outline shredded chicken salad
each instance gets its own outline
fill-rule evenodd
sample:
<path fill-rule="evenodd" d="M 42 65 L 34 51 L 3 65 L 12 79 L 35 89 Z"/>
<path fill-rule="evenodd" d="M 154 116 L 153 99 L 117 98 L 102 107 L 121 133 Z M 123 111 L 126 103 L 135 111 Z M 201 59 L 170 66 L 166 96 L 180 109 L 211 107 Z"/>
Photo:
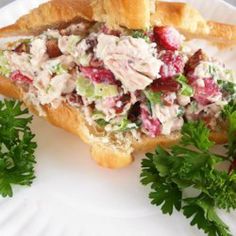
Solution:
<path fill-rule="evenodd" d="M 225 104 L 236 97 L 236 79 L 234 73 L 223 64 L 208 56 L 200 49 L 194 53 L 185 49 L 184 38 L 178 31 L 171 27 L 155 27 L 147 32 L 122 29 L 115 31 L 108 28 L 103 24 L 82 22 L 62 30 L 49 30 L 38 36 L 16 41 L 0 52 L 0 74 L 9 78 L 25 91 L 25 98 L 34 104 L 38 109 L 41 115 L 44 115 L 42 105 L 48 105 L 55 109 L 62 103 L 67 103 L 83 112 L 85 118 L 89 124 L 110 133 L 122 133 L 129 132 L 136 136 L 143 134 L 153 137 L 161 135 L 168 135 L 175 131 L 180 131 L 185 120 L 203 120 L 211 130 L 216 130 L 219 124 L 223 122 L 220 114 Z"/>

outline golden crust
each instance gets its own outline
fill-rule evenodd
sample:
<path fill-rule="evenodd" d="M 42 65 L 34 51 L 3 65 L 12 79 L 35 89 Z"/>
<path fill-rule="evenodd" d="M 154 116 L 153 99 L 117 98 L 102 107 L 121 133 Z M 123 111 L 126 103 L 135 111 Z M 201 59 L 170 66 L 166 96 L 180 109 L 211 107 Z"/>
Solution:
<path fill-rule="evenodd" d="M 147 136 L 143 135 L 140 142 L 134 141 L 133 144 L 134 150 L 137 151 L 146 152 L 155 149 L 157 145 L 159 145 L 163 147 L 168 147 L 177 143 L 179 140 L 181 136 L 179 132 L 177 132 L 167 136 L 162 135 L 155 138 L 151 138 Z"/>
<path fill-rule="evenodd" d="M 219 42 L 236 44 L 236 26 L 234 25 L 225 24 L 217 22 L 212 21 L 208 21 L 207 26 L 208 24 L 209 30 L 210 28 L 209 33 L 206 37 L 206 38 L 213 39 L 213 38 Z"/>
<path fill-rule="evenodd" d="M 65 27 L 67 24 L 78 21 L 82 18 L 91 21 L 93 13 L 90 1 L 86 0 L 52 0 L 52 1 L 45 3 L 41 5 L 37 8 L 32 10 L 29 14 L 23 16 L 18 19 L 15 24 L 5 27 L 0 30 L 0 37 L 20 35 L 24 35 L 37 34 L 43 31 L 48 28 L 58 28 Z"/>
<path fill-rule="evenodd" d="M 0 93 L 5 96 L 8 97 L 10 97 L 16 99 L 21 99 L 23 95 L 22 94 L 21 90 L 17 87 L 8 79 L 4 77 L 0 76 Z"/>
<path fill-rule="evenodd" d="M 113 27 L 120 26 L 124 26 L 131 29 L 148 29 L 150 22 L 150 7 L 151 3 L 150 0 L 137 0 L 133 1 L 127 0 L 93 0 L 94 20 L 101 22 L 106 22 L 109 26 Z"/>
<path fill-rule="evenodd" d="M 175 132 L 170 135 L 166 136 L 162 135 L 155 138 L 151 138 L 147 136 L 143 136 L 140 142 L 134 141 L 133 144 L 134 150 L 137 151 L 146 152 L 155 149 L 158 145 L 164 147 L 169 147 L 173 145 L 178 143 L 181 137 L 181 135 L 179 132 Z M 210 140 L 214 141 L 217 144 L 223 144 L 227 142 L 227 133 L 225 132 L 212 132 L 210 136 Z"/>
<path fill-rule="evenodd" d="M 224 24 L 216 22 L 210 21 L 206 21 L 197 10 L 190 5 L 185 3 L 163 2 L 156 2 L 156 11 L 151 16 L 151 25 L 158 25 L 163 26 L 168 25 L 173 26 L 179 29 L 188 39 L 195 38 L 199 38 L 206 39 L 219 43 L 230 44 L 228 45 L 236 44 L 236 26 L 234 25 Z"/>
<path fill-rule="evenodd" d="M 6 37 L 18 35 L 25 35 L 38 34 L 48 28 L 61 28 L 71 23 L 81 21 L 82 19 L 90 21 L 96 20 L 101 22 L 103 21 L 114 27 L 120 25 L 134 29 L 144 29 L 148 28 L 150 20 L 150 1 L 137 0 L 135 5 L 131 0 L 120 0 L 116 1 L 110 0 L 66 0 L 68 1 L 60 0 L 54 0 L 42 4 L 37 8 L 32 10 L 30 13 L 19 18 L 16 23 L 3 28 L 0 31 L 0 37 Z"/>
<path fill-rule="evenodd" d="M 96 143 L 97 144 L 92 145 L 91 150 L 91 154 L 93 158 L 100 166 L 108 168 L 115 169 L 125 167 L 132 163 L 134 159 L 131 153 L 125 152 L 115 148 L 111 147 L 108 145 Z"/>
<path fill-rule="evenodd" d="M 193 33 L 197 32 L 200 28 L 202 30 L 200 31 L 208 32 L 208 28 L 205 20 L 199 13 L 196 9 L 192 8 L 189 4 L 181 3 L 177 3 L 157 2 L 156 5 L 156 11 L 151 16 L 151 25 L 165 25 L 174 26 L 179 28 L 188 30 L 188 32 Z"/>
<path fill-rule="evenodd" d="M 210 21 L 206 21 L 197 10 L 190 5 L 185 3 L 163 2 L 156 1 L 155 12 L 152 7 L 154 0 L 136 0 L 134 5 L 134 0 L 66 0 L 53 0 L 43 4 L 26 15 L 19 18 L 15 24 L 0 29 L 0 37 L 8 36 L 37 34 L 48 28 L 61 28 L 71 23 L 81 21 L 82 19 L 91 21 L 95 20 L 108 23 L 111 27 L 120 26 L 124 26 L 131 29 L 145 29 L 152 25 L 170 25 L 177 28 L 188 38 L 202 38 L 219 43 L 230 44 L 228 45 L 236 44 L 236 26 Z"/>

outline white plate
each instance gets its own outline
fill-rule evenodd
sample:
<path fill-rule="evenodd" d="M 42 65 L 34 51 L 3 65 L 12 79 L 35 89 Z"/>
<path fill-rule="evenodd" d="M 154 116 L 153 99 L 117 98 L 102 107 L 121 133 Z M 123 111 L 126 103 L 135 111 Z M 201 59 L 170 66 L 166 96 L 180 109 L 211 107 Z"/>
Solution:
<path fill-rule="evenodd" d="M 36 134 L 38 146 L 36 172 L 37 178 L 31 188 L 16 188 L 13 199 L 0 199 L 0 236 L 74 236 L 78 235 L 89 236 L 122 236 L 144 236 L 161 235 L 168 236 L 179 235 L 183 236 L 204 235 L 196 228 L 190 226 L 188 221 L 180 213 L 175 213 L 170 217 L 162 214 L 158 208 L 150 205 L 147 195 L 149 190 L 139 184 L 140 164 L 141 157 L 137 158 L 133 165 L 121 170 L 109 170 L 98 167 L 90 158 L 89 149 L 76 137 L 61 130 L 48 125 L 44 120 L 35 117 L 32 127 Z M 206 17 L 230 23 L 236 23 L 236 9 L 218 0 L 191 0 L 192 4 L 197 6 Z M 19 0 L 0 10 L 0 26 L 12 23 L 18 17 L 42 1 L 38 0 L 29 1 Z M 233 62 L 236 58 L 236 50 L 229 52 L 220 52 L 219 57 L 236 70 L 236 66 Z M 230 225 L 233 234 L 236 235 L 236 227 L 235 223 L 236 213 L 222 215 L 223 219 Z M 211 55 L 215 55 L 217 50 L 203 43 Z"/>

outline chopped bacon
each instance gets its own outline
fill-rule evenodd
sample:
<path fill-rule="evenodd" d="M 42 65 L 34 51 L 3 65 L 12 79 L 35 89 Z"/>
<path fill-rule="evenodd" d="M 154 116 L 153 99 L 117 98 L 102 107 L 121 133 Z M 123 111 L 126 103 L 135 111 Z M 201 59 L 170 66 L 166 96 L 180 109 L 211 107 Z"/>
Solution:
<path fill-rule="evenodd" d="M 30 52 L 30 48 L 28 44 L 23 42 L 24 43 L 22 43 L 15 48 L 14 51 L 14 52 L 19 53 L 29 53 Z"/>
<path fill-rule="evenodd" d="M 176 55 L 174 52 L 170 51 L 166 51 L 165 53 L 161 55 L 160 59 L 164 62 L 164 65 L 162 65 L 160 70 L 160 74 L 162 78 L 166 78 L 175 76 L 181 73 L 183 73 L 184 69 L 184 61 L 182 56 L 180 55 Z"/>
<path fill-rule="evenodd" d="M 33 81 L 32 79 L 24 75 L 18 70 L 16 71 L 15 71 L 10 75 L 10 79 L 15 82 L 18 82 L 27 84 L 31 84 Z"/>
<path fill-rule="evenodd" d="M 191 73 L 195 70 L 195 68 L 199 65 L 201 61 L 203 61 L 207 59 L 207 56 L 203 53 L 202 49 L 200 49 L 197 51 L 191 56 L 186 64 L 184 69 L 186 74 Z"/>
<path fill-rule="evenodd" d="M 151 87 L 151 89 L 155 92 L 177 92 L 180 88 L 180 84 L 173 79 L 172 78 L 168 78 L 162 79 L 163 78 L 155 80 L 152 84 Z"/>
<path fill-rule="evenodd" d="M 181 35 L 180 34 L 175 28 L 171 27 L 161 27 L 157 26 L 155 27 L 154 28 L 154 37 L 156 42 L 158 46 L 164 49 L 174 51 L 179 49 L 181 45 L 183 40 Z"/>
<path fill-rule="evenodd" d="M 81 71 L 84 75 L 85 76 L 93 81 L 93 82 L 97 83 L 101 83 L 114 84 L 112 85 L 117 84 L 115 77 L 111 71 L 104 68 L 89 67 L 85 67 L 81 66 L 80 69 Z"/>
<path fill-rule="evenodd" d="M 58 57 L 62 55 L 62 53 L 59 48 L 58 45 L 58 40 L 56 39 L 49 39 L 46 43 L 47 51 L 49 58 L 54 58 Z"/>
<path fill-rule="evenodd" d="M 160 135 L 161 131 L 161 122 L 159 120 L 152 117 L 145 106 L 141 106 L 141 114 L 142 126 L 148 133 L 151 137 L 155 137 L 159 135 Z"/>

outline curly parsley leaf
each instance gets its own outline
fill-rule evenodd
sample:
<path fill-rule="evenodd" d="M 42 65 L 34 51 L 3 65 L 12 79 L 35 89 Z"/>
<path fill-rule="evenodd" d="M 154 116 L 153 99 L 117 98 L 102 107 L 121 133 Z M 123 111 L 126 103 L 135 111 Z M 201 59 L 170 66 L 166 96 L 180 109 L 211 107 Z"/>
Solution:
<path fill-rule="evenodd" d="M 217 215 L 217 208 L 229 211 L 236 208 L 236 171 L 234 170 L 229 173 L 222 171 L 217 168 L 218 164 L 224 162 L 225 158 L 230 160 L 229 156 L 225 157 L 221 156 L 210 151 L 210 148 L 215 144 L 209 140 L 210 130 L 201 122 L 191 122 L 185 124 L 182 130 L 182 139 L 179 145 L 174 146 L 168 150 L 158 146 L 154 154 L 148 154 L 146 159 L 142 160 L 142 165 L 141 182 L 145 185 L 151 185 L 152 191 L 149 196 L 153 205 L 161 206 L 162 213 L 171 215 L 174 209 L 181 211 L 188 218 L 192 218 L 191 225 L 195 225 L 200 229 L 210 236 L 227 236 L 231 235 L 228 228 Z M 234 143 L 230 144 L 234 139 L 233 134 L 235 134 L 236 115 L 234 115 L 234 109 L 228 107 L 226 116 L 229 121 L 229 143 L 228 148 L 236 147 Z M 188 198 L 183 198 L 183 192 L 189 188 L 192 188 L 199 193 L 196 197 Z M 230 151 L 228 155 L 233 155 Z"/>
<path fill-rule="evenodd" d="M 201 150 L 207 150 L 213 146 L 215 144 L 209 140 L 209 138 L 210 130 L 206 128 L 204 123 L 202 122 L 191 122 L 186 124 L 185 124 L 182 129 L 182 138 L 181 143 L 185 146 L 192 145 Z"/>
<path fill-rule="evenodd" d="M 32 133 L 28 125 L 32 122 L 32 117 L 28 115 L 28 109 L 21 109 L 21 102 L 3 100 L 5 101 L 0 101 L 0 194 L 4 197 L 11 196 L 13 195 L 12 186 L 15 185 L 31 185 L 33 180 L 35 177 L 34 170 L 35 158 L 34 153 L 37 146 L 33 140 L 35 136 Z"/>
<path fill-rule="evenodd" d="M 181 209 L 181 202 L 182 194 L 177 185 L 173 183 L 169 183 L 157 173 L 156 168 L 153 161 L 154 155 L 152 154 L 147 154 L 147 159 L 142 160 L 142 165 L 143 171 L 141 175 L 141 182 L 145 185 L 151 184 L 152 191 L 149 196 L 152 204 L 157 206 L 161 206 L 161 209 L 164 214 L 172 214 L 174 209 L 179 210 Z"/>
<path fill-rule="evenodd" d="M 223 111 L 222 113 L 223 117 L 227 119 L 228 123 L 228 143 L 226 147 L 227 147 L 228 151 L 228 157 L 234 159 L 236 159 L 236 102 L 232 101 L 227 105 L 225 106 Z"/>
<path fill-rule="evenodd" d="M 186 204 L 183 208 L 183 213 L 186 217 L 187 218 L 192 218 L 190 225 L 195 225 L 200 229 L 201 229 L 207 234 L 211 236 L 231 236 L 229 229 L 229 228 L 218 216 L 215 209 L 214 205 L 214 201 L 210 198 L 203 194 L 202 194 L 195 198 L 189 198 L 184 200 L 185 204 Z"/>

